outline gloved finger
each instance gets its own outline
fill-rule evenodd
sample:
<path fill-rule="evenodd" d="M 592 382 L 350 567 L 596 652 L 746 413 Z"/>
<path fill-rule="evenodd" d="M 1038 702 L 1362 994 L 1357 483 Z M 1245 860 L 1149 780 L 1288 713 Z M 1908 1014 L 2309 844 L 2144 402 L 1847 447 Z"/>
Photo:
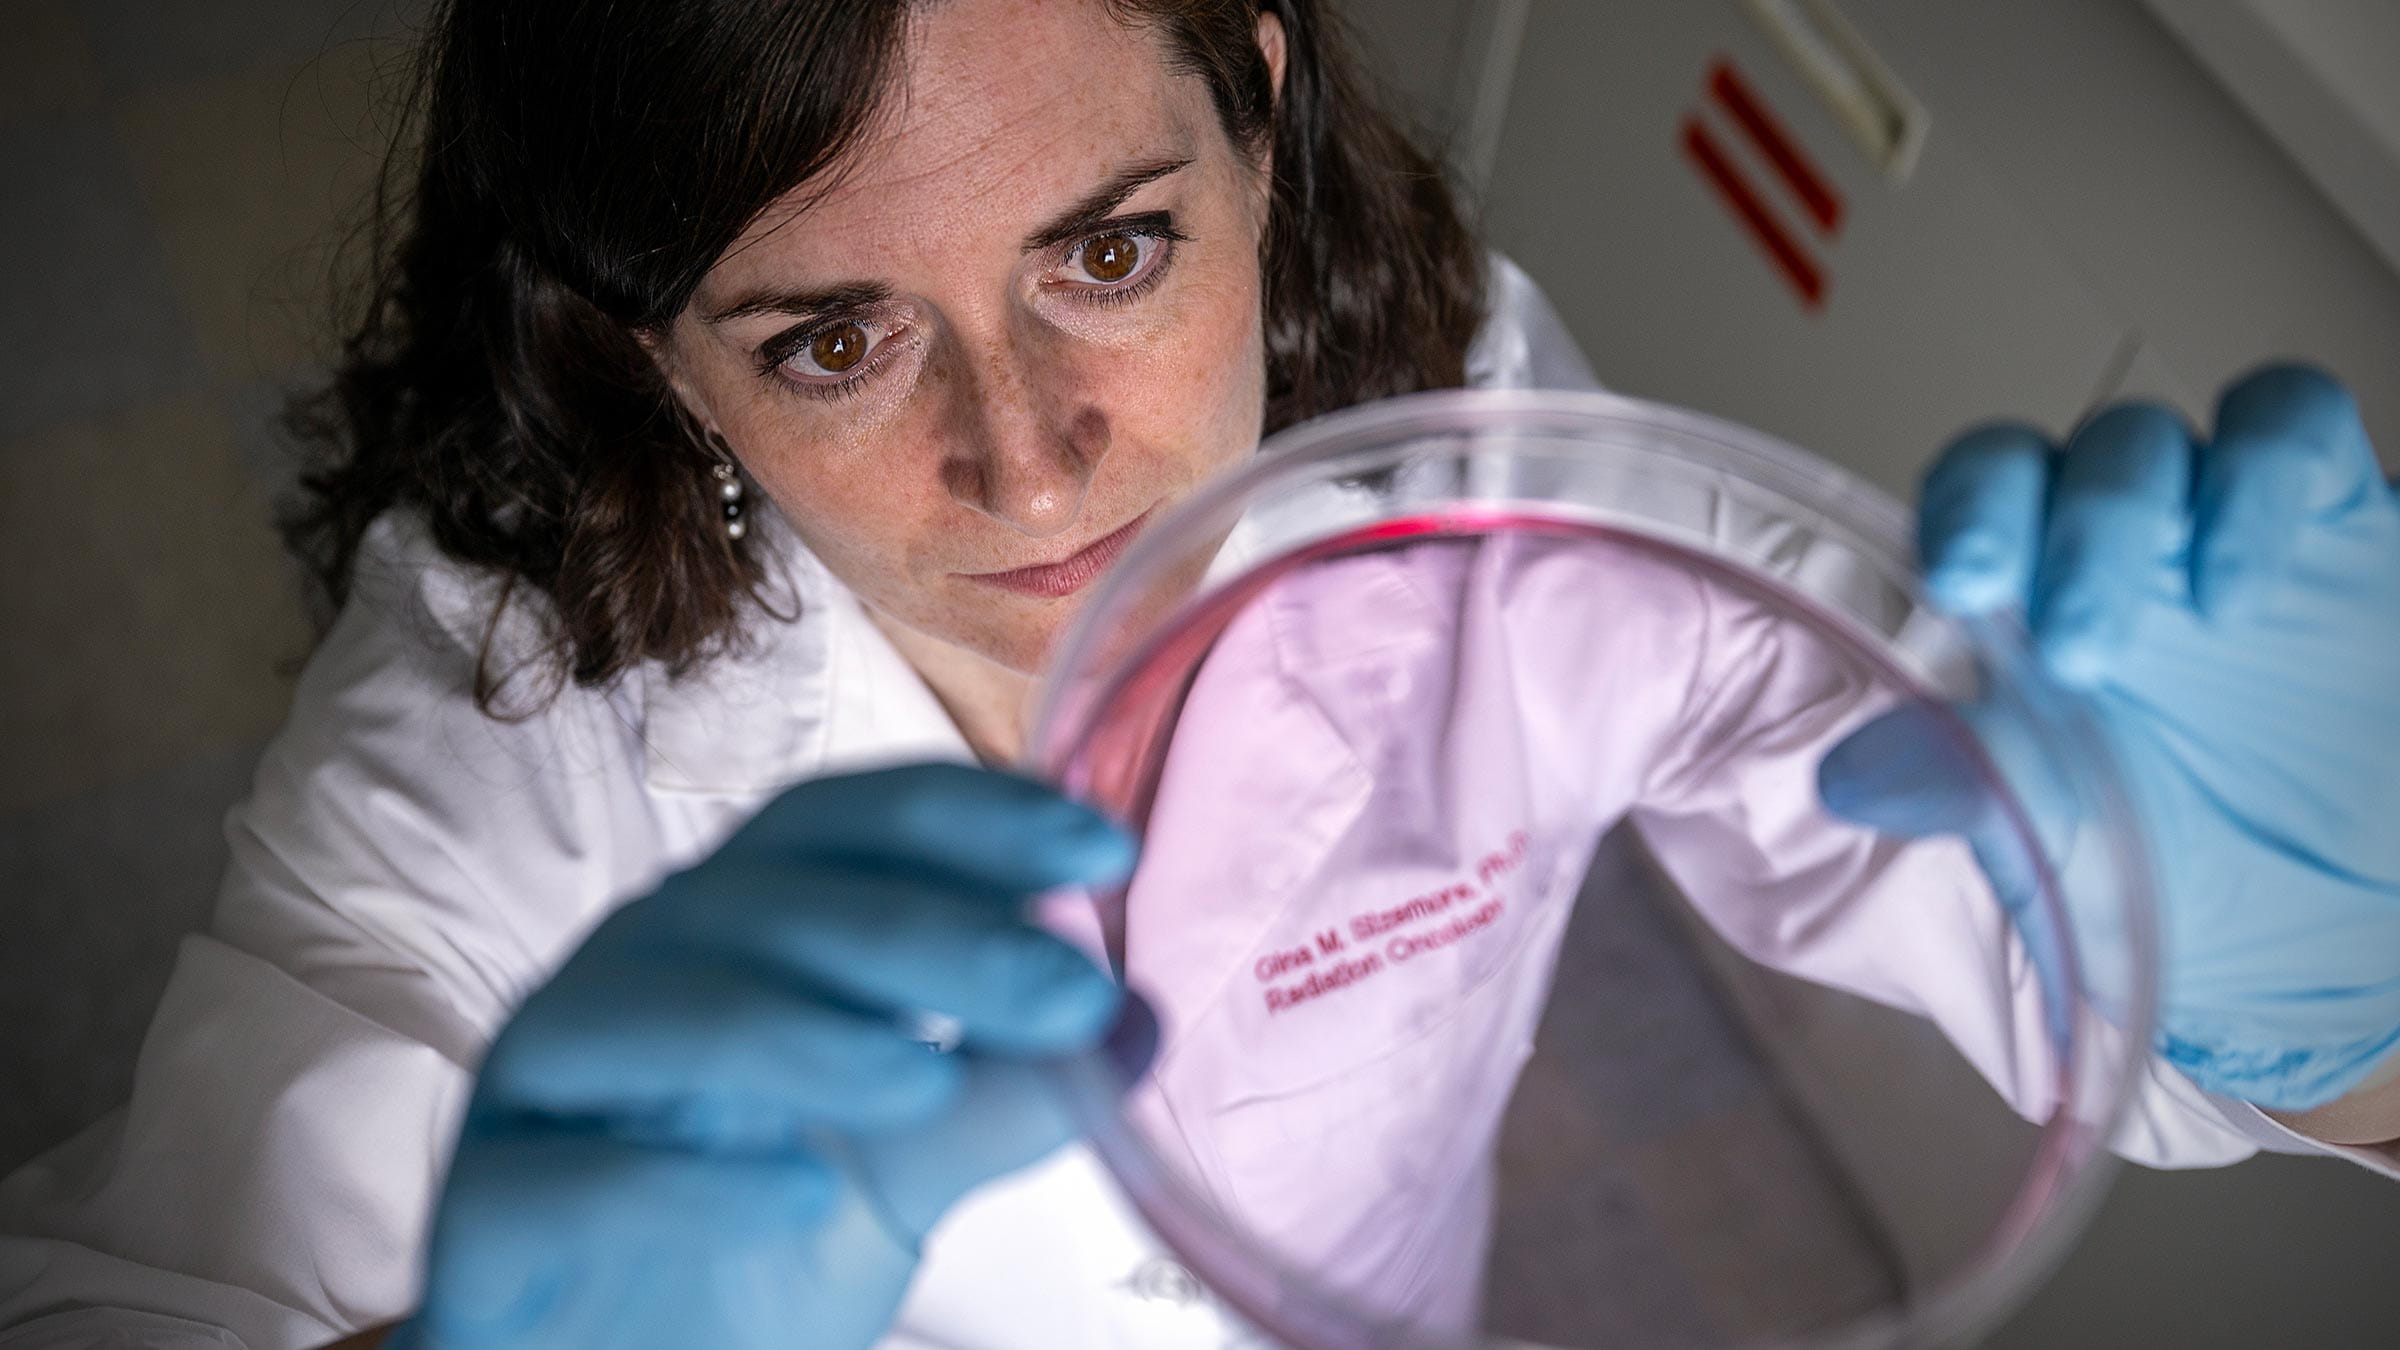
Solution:
<path fill-rule="evenodd" d="M 2229 388 L 2219 403 L 2215 440 L 2201 453 L 2195 494 L 2192 587 L 2199 605 L 2212 617 L 2228 617 L 2283 573 L 2295 541 L 2312 518 L 2366 501 L 2388 503 L 2390 496 L 2352 394 L 2329 374 L 2303 365 L 2276 365 L 2258 371 Z"/>
<path fill-rule="evenodd" d="M 1920 700 L 1904 703 L 1862 725 L 1833 748 L 1819 767 L 1819 797 L 1833 814 L 1881 833 L 1911 839 L 1948 835 L 1963 838 L 2033 967 L 2054 1026 L 2062 1026 L 2072 981 L 2057 907 L 2045 901 L 2054 888 L 2055 867 L 2071 828 L 2054 768 L 2013 725 L 1991 708 Z"/>
<path fill-rule="evenodd" d="M 1955 614 L 1982 614 L 2012 606 L 2026 607 L 2042 544 L 2043 517 L 2050 475 L 2051 446 L 2037 429 L 2017 424 L 1995 424 L 1966 432 L 1945 449 L 1927 475 L 1920 494 L 1918 545 L 1927 590 L 1937 605 Z"/>
<path fill-rule="evenodd" d="M 895 1238 L 913 1250 L 943 1212 L 970 1188 L 1040 1160 L 1079 1133 L 1057 1081 L 1037 1062 L 978 1058 L 969 1054 L 965 1059 L 959 1094 L 952 1109 L 911 1128 L 849 1140 L 853 1173 L 893 1226 Z"/>
<path fill-rule="evenodd" d="M 2057 463 L 2030 616 L 2037 648 L 2053 672 L 2070 683 L 2089 684 L 2103 677 L 2129 642 L 2143 608 L 2156 601 L 2187 539 L 2194 450 L 2184 425 L 2173 412 L 2153 405 L 2127 404 L 2105 411 L 2080 430 Z"/>
<path fill-rule="evenodd" d="M 1823 759 L 1818 771 L 1820 800 L 1836 815 L 1878 831 L 1910 838 L 1946 833 L 1965 834 L 1984 825 L 1993 807 L 1984 781 L 1988 776 L 1957 730 L 1957 722 L 1936 703 L 1911 700 L 1867 722 L 1839 742 Z"/>
<path fill-rule="evenodd" d="M 840 1199 L 844 1181 L 830 1165 L 812 1155 L 724 1156 L 643 1147 L 596 1135 L 527 1129 L 466 1137 L 452 1166 L 429 1244 L 425 1302 L 411 1323 L 410 1343 L 438 1350 L 624 1343 L 627 1327 L 620 1322 L 641 1283 L 673 1279 L 666 1266 L 720 1255 L 763 1240 L 800 1244 Z M 707 1327 L 688 1327 L 698 1343 L 712 1343 Z M 705 1308 L 706 1293 L 694 1293 L 691 1301 Z"/>
<path fill-rule="evenodd" d="M 1104 1031 L 1120 997 L 1116 984 L 1073 945 L 1022 920 L 1003 896 L 887 872 L 798 867 L 751 857 L 718 859 L 703 870 L 685 874 L 621 914 L 593 937 L 603 950 L 687 949 L 729 963 L 744 963 L 835 994 L 875 1011 L 937 1015 L 955 1020 L 966 1039 L 979 1047 L 1012 1053 L 1043 1053 L 1086 1048 Z"/>
<path fill-rule="evenodd" d="M 1028 894 L 1067 885 L 1099 885 L 1121 880 L 1133 865 L 1134 845 L 1128 835 L 1101 814 L 1033 780 L 962 765 L 929 763 L 803 782 L 772 801 L 728 841 L 725 850 L 732 855 L 822 859 L 934 877 L 1010 894 Z"/>
<path fill-rule="evenodd" d="M 1819 797 L 1830 812 L 1854 823 L 1905 839 L 1957 834 L 1973 844 L 2003 902 L 2014 907 L 2040 894 L 2048 884 L 2045 858 L 2061 856 L 2076 825 L 2074 799 L 2060 768 L 2021 721 L 1988 704 L 1954 704 L 1922 699 L 1905 702 L 1861 725 L 1829 751 L 1818 770 Z"/>
<path fill-rule="evenodd" d="M 1123 992 L 1117 1016 L 1098 1048 L 1102 1058 L 1118 1076 L 1117 1082 L 1129 1088 L 1140 1082 L 1156 1062 L 1163 1030 L 1149 1001 L 1135 989 L 1127 988 Z"/>
<path fill-rule="evenodd" d="M 944 1106 L 956 1090 L 957 1065 L 903 1036 L 890 1022 L 831 1005 L 810 992 L 752 970 L 709 962 L 638 959 L 580 961 L 529 999 L 498 1038 L 477 1075 L 476 1111 L 578 1118 L 618 1136 L 666 1145 L 727 1151 L 782 1151 L 807 1127 L 883 1128 L 924 1119 Z"/>

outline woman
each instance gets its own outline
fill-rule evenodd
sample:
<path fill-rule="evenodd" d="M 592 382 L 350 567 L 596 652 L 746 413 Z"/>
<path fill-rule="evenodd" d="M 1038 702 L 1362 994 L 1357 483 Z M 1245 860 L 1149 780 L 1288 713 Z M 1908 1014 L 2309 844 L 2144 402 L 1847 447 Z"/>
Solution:
<path fill-rule="evenodd" d="M 1089 961 L 1016 917 L 1025 893 L 1124 874 L 1131 849 L 1108 824 L 1022 781 L 956 766 L 847 771 L 911 760 L 1012 759 L 1025 692 L 1081 592 L 1140 526 L 1288 422 L 1381 395 L 1448 384 L 1582 383 L 1581 360 L 1521 275 L 1476 253 L 1432 167 L 1363 102 L 1311 0 L 955 0 L 915 5 L 512 2 L 447 6 L 435 26 L 409 216 L 333 393 L 334 437 L 297 536 L 341 606 L 231 835 L 235 856 L 213 934 L 191 940 L 156 1019 L 130 1108 L 8 1182 L 0 1345 L 312 1345 L 409 1317 L 390 1345 L 743 1344 L 1144 1343 L 1211 1334 L 1191 1313 L 1113 1294 L 1148 1252 L 1083 1160 L 982 1189 L 919 1249 L 961 1193 L 1050 1151 L 1067 1135 L 1030 1083 L 1035 1059 L 1095 1043 L 1121 998 Z M 2143 485 L 2196 453 L 2170 420 L 2140 410 L 2102 421 L 2064 457 L 2045 518 L 2048 448 L 2006 429 L 1967 442 L 1928 499 L 1929 558 L 1946 593 L 1979 605 L 2036 595 L 2060 662 L 2101 679 L 2119 619 L 2146 601 L 2110 581 L 2134 506 L 2182 513 Z M 2238 541 L 2256 581 L 2326 531 L 2310 474 L 2360 473 L 2339 393 L 2289 372 L 2228 408 L 2217 533 L 2193 548 L 2203 575 Z M 2295 1137 L 2161 1069 L 2159 1159 L 2216 1162 Z M 2365 989 L 2382 1030 L 2338 1035 L 2303 1106 L 2342 1096 L 2370 1143 L 2400 1135 L 2374 1085 L 2400 1017 Z M 2367 555 L 2319 587 L 2368 619 L 2391 614 L 2381 480 L 2349 494 Z M 2279 954 L 2327 932 L 2356 948 L 2374 896 L 2278 906 Z M 1904 815 L 1922 787 L 1865 771 L 1844 791 L 1860 814 Z M 890 1011 L 953 1017 L 967 1053 L 929 1057 Z M 2394 875 L 2336 830 L 2316 853 L 2371 892 Z M 2349 665 L 2373 674 L 2389 652 L 2362 636 Z M 2195 849 L 2240 832 L 2191 815 Z"/>

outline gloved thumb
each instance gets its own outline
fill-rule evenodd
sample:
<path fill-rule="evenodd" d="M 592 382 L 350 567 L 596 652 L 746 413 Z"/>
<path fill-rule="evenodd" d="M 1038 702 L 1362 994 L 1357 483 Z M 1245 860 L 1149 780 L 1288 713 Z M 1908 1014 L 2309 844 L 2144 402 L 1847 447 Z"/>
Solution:
<path fill-rule="evenodd" d="M 2056 763 L 2040 750 L 2025 724 L 1989 705 L 1918 699 L 1900 705 L 1861 726 L 1832 749 L 1819 766 L 1819 798 L 1835 816 L 1902 839 L 1954 834 L 1967 840 L 2001 903 L 2016 915 L 2043 892 L 2050 871 L 2066 857 L 2077 827 L 2078 809 Z"/>
<path fill-rule="evenodd" d="M 1876 831 L 1911 838 L 1940 834 L 1970 835 L 1986 824 L 1993 811 L 1992 800 L 1955 716 L 1944 716 L 1937 704 L 1911 700 L 1862 725 L 1834 747 L 1820 764 L 1818 780 L 1821 801 L 1836 815 Z"/>
<path fill-rule="evenodd" d="M 2070 799 L 2062 792 L 2054 769 L 2008 721 L 1986 706 L 1918 700 L 1903 704 L 1864 724 L 1829 751 L 1819 768 L 1819 798 L 1832 813 L 1871 830 L 1907 839 L 1949 834 L 1963 838 L 2036 971 L 2053 1026 L 2064 1026 L 2070 972 L 2058 908 L 2040 903 L 2075 827 Z"/>

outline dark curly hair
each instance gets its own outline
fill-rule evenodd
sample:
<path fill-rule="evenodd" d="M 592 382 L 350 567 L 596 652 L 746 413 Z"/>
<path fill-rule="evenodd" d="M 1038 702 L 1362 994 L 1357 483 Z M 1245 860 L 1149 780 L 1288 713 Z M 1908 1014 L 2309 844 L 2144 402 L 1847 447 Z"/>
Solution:
<path fill-rule="evenodd" d="M 599 686 L 645 661 L 685 675 L 737 637 L 745 605 L 771 605 L 761 558 L 726 535 L 709 481 L 710 451 L 641 343 L 679 314 L 709 268 L 762 209 L 834 163 L 862 131 L 898 55 L 911 5 L 903 0 L 445 0 L 436 9 L 363 236 L 374 254 L 360 308 L 329 386 L 294 402 L 290 420 L 312 455 L 283 523 L 287 540 L 321 587 L 324 613 L 339 611 L 368 525 L 394 507 L 421 514 L 442 551 L 504 580 L 486 635 L 476 697 L 494 709 L 491 632 L 523 586 L 546 598 L 556 677 Z M 1105 0 L 1118 18 L 1160 32 L 1180 69 L 1204 79 L 1229 138 L 1249 151 L 1274 148 L 1273 210 L 1263 250 L 1268 430 L 1370 398 L 1462 382 L 1464 352 L 1483 311 L 1483 262 L 1436 165 L 1366 93 L 1328 0 Z M 1261 9 L 1278 15 L 1288 39 L 1280 98 L 1254 36 Z"/>

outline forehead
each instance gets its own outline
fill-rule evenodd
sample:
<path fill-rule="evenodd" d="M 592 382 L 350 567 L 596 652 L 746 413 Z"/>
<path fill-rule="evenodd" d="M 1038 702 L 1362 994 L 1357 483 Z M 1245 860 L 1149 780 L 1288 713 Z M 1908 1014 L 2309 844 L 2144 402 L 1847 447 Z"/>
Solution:
<path fill-rule="evenodd" d="M 1210 143 L 1213 114 L 1203 81 L 1173 70 L 1163 38 L 1147 28 L 1121 22 L 1098 0 L 940 0 L 912 16 L 894 77 L 875 118 L 825 183 L 803 183 L 758 215 L 702 288 L 704 296 L 761 269 L 836 263 L 856 255 L 862 229 L 878 230 L 873 246 L 889 250 L 911 235 L 955 234 L 962 229 L 1019 230 L 1081 195 L 1126 161 L 1197 155 Z"/>

